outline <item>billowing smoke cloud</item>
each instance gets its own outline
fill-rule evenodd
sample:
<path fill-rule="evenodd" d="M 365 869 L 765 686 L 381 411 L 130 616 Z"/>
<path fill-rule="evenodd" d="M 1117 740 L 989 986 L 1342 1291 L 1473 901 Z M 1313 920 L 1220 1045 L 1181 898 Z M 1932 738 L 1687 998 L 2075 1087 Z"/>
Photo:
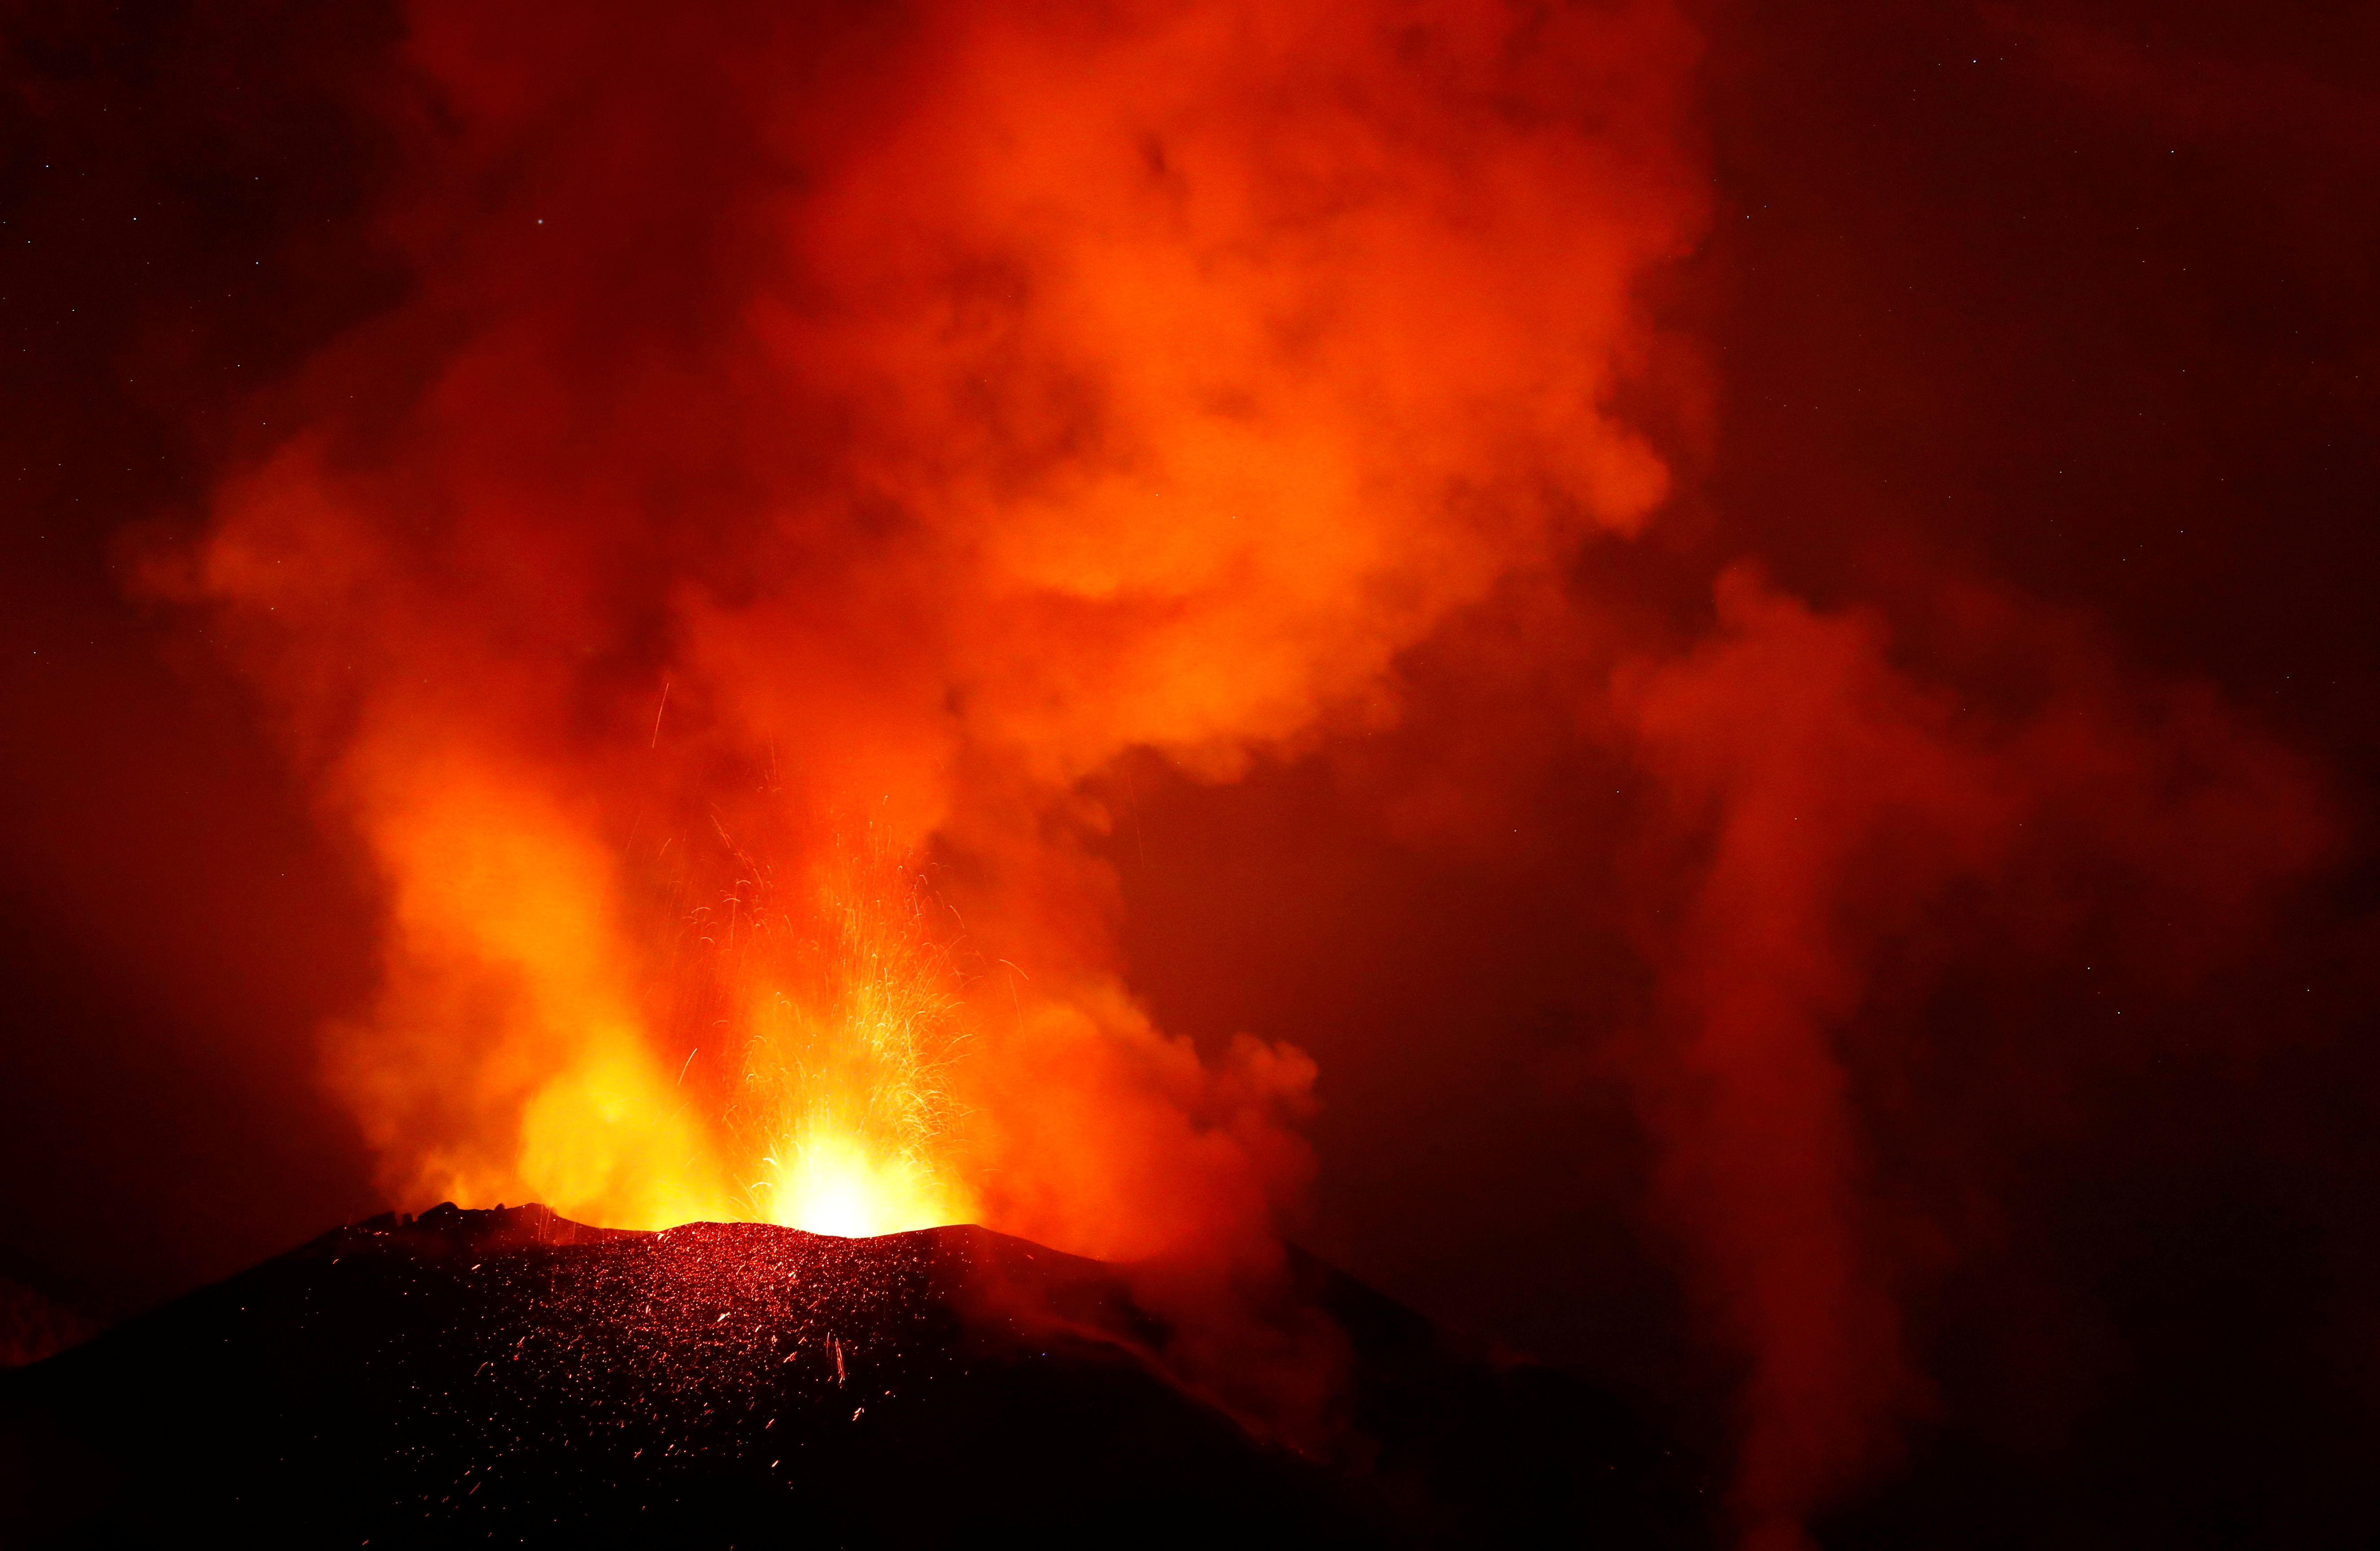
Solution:
<path fill-rule="evenodd" d="M 1605 406 L 1644 339 L 1633 286 L 1692 239 L 1698 206 L 1675 131 L 1691 40 L 1664 8 L 1145 5 L 839 11 L 735 6 L 687 17 L 423 5 L 412 16 L 411 189 L 385 224 L 415 279 L 411 301 L 331 348 L 273 418 L 292 429 L 220 493 L 197 585 L 228 610 L 334 811 L 361 834 L 387 883 L 386 988 L 370 1019 L 333 1034 L 328 1061 L 404 1195 L 544 1199 L 566 1213 L 634 1225 L 732 1213 L 849 1229 L 973 1217 L 1072 1249 L 1123 1255 L 1253 1231 L 1305 1166 L 1292 1130 L 1313 1069 L 1293 1048 L 1243 1040 L 1212 1063 L 1154 1027 L 1122 988 L 1109 939 L 1111 881 L 1081 843 L 1106 822 L 1073 788 L 1124 749 L 1148 746 L 1214 777 L 1330 718 L 1375 716 L 1390 659 L 1513 570 L 1547 566 L 1588 531 L 1633 531 L 1664 495 L 1661 464 Z"/>

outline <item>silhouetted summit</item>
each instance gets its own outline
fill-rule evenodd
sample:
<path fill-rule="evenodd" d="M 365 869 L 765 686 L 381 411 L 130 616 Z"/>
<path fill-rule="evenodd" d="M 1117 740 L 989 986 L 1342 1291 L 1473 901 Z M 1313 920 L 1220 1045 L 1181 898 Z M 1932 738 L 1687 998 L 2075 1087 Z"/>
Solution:
<path fill-rule="evenodd" d="M 850 1241 L 756 1224 L 698 1224 L 652 1234 L 587 1228 L 536 1206 L 473 1212 L 444 1206 L 347 1227 L 0 1381 L 0 1536 L 11 1544 L 371 1544 L 952 1545 L 990 1534 L 1063 1543 L 1500 1543 L 1555 1533 L 1627 1546 L 1694 1544 L 1702 1510 L 1686 1472 L 1618 1407 L 1565 1375 L 1472 1359 L 1412 1312 L 1294 1252 L 1269 1309 L 1326 1334 L 1338 1354 L 1327 1443 L 1293 1448 L 1205 1393 L 1167 1357 L 1175 1331 L 1135 1302 L 1124 1272 L 973 1227 Z"/>

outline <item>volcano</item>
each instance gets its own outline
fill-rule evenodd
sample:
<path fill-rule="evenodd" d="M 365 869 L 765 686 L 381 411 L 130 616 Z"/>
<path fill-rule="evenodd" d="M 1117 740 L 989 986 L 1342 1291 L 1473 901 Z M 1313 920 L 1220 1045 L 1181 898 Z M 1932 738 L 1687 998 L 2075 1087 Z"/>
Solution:
<path fill-rule="evenodd" d="M 1031 1543 L 1211 1544 L 1219 1537 L 1323 1545 L 1505 1543 L 1556 1534 L 1622 1545 L 1694 1545 L 1704 1516 L 1693 1470 L 1631 1411 L 1585 1384 L 1541 1366 L 1488 1362 L 1410 1311 L 1309 1255 L 1291 1251 L 1243 1339 L 1252 1352 L 1293 1327 L 1331 1361 L 1328 1419 L 1293 1439 L 1184 1377 L 1168 1356 L 1179 1332 L 1135 1299 L 1131 1271 L 967 1226 L 850 1240 L 757 1224 L 696 1224 L 652 1233 L 588 1228 L 537 1206 L 471 1210 L 447 1206 L 347 1226 L 8 1376 L 0 1387 L 0 1539 L 33 1545 L 270 1542 L 382 1546 L 461 1544 L 943 1545 L 989 1534 Z"/>

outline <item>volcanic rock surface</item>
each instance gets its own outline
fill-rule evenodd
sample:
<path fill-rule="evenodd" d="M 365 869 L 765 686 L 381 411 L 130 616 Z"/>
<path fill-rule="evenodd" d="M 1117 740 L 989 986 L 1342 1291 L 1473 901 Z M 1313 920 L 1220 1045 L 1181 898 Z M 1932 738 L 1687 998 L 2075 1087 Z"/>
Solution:
<path fill-rule="evenodd" d="M 33 1363 L 91 1338 L 110 1324 L 107 1312 L 95 1300 L 33 1261 L 0 1249 L 0 1370 Z"/>
<path fill-rule="evenodd" d="M 1621 1409 L 1563 1375 L 1469 1358 L 1416 1315 L 1294 1253 L 1282 1277 L 1296 1315 L 1338 1351 L 1329 1436 L 1288 1443 L 1187 1383 L 1165 1355 L 1173 1332 L 1135 1302 L 1126 1273 L 978 1229 L 956 1227 L 852 1241 L 753 1224 L 698 1224 L 651 1234 L 586 1228 L 535 1206 L 472 1212 L 450 1206 L 347 1227 L 0 1380 L 0 1544 L 905 1545 L 1026 1538 L 1043 1543 L 1572 1544 L 1659 1546 L 1698 1545 L 1703 1510 L 1692 1475 Z"/>

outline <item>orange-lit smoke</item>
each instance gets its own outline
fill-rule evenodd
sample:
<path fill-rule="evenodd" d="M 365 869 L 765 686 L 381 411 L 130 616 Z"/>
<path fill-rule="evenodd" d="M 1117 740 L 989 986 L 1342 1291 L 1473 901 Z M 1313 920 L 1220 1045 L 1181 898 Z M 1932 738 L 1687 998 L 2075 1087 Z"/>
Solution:
<path fill-rule="evenodd" d="M 420 4 L 410 17 L 418 93 L 391 111 L 410 173 L 384 236 L 410 277 L 407 299 L 317 359 L 249 469 L 221 489 L 197 582 L 288 714 L 295 746 L 386 883 L 384 988 L 373 1009 L 331 1036 L 328 1062 L 404 1198 L 541 1199 L 568 1216 L 625 1226 L 747 1216 L 851 1233 L 968 1218 L 1091 1254 L 1133 1254 L 1257 1229 L 1305 1165 L 1289 1126 L 1314 1072 L 1298 1050 L 1249 1038 L 1206 1056 L 1156 1028 L 1123 988 L 1111 942 L 1112 881 L 1085 846 L 1107 821 L 1078 784 L 1129 747 L 1151 747 L 1212 778 L 1329 721 L 1378 716 L 1390 659 L 1513 572 L 1555 563 L 1587 532 L 1632 532 L 1665 493 L 1660 463 L 1606 407 L 1644 342 L 1631 287 L 1693 236 L 1699 198 L 1676 130 L 1692 39 L 1664 6 L 1149 4 L 617 9 Z"/>
<path fill-rule="evenodd" d="M 1718 633 L 1680 659 L 1625 663 L 1615 682 L 1618 716 L 1671 803 L 1672 832 L 1654 846 L 1659 880 L 1645 891 L 1648 945 L 1662 979 L 1661 1025 L 1641 1065 L 1643 1107 L 1663 1151 L 1658 1189 L 1699 1261 L 1720 1325 L 1748 1361 L 1734 1508 L 1752 1547 L 1804 1546 L 1803 1521 L 1890 1459 L 1896 1425 L 1927 1405 L 1900 1334 L 1900 1291 L 1926 1235 L 1888 1210 L 1864 1146 L 1860 1083 L 1890 1082 L 1891 1054 L 1857 1048 L 1855 1029 L 1875 979 L 1896 954 L 1939 954 L 1951 931 L 1934 917 L 1961 888 L 1991 902 L 1982 922 L 2002 958 L 2069 953 L 2114 874 L 2155 904 L 2127 922 L 2158 939 L 2132 956 L 2185 978 L 2213 966 L 2281 888 L 2305 874 L 2330 848 L 2335 825 L 2307 769 L 2202 691 L 2123 683 L 2088 641 L 1970 594 L 1943 626 L 1966 648 L 2020 666 L 2040 687 L 1995 711 L 1895 665 L 1878 617 L 1820 614 L 1739 566 L 1718 580 Z"/>

